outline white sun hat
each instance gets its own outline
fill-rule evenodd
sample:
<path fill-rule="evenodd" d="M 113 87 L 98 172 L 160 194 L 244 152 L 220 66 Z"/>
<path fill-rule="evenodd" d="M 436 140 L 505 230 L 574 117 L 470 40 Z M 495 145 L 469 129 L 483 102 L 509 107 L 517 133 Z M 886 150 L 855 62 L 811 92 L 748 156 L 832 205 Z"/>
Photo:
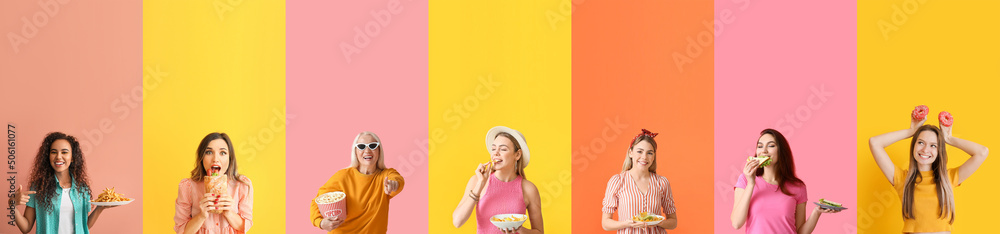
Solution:
<path fill-rule="evenodd" d="M 485 143 L 487 151 L 489 152 L 494 141 L 498 134 L 504 132 L 509 134 L 514 137 L 522 152 L 523 165 L 522 168 L 526 168 L 530 160 L 530 152 L 528 148 L 523 134 L 516 130 L 503 126 L 497 126 L 490 129 L 487 134 L 485 139 Z"/>

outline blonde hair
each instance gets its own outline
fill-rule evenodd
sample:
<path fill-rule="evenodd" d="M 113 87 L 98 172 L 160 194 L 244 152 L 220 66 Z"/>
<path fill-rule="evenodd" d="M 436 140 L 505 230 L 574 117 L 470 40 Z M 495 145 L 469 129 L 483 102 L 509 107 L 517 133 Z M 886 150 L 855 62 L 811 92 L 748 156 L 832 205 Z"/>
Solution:
<path fill-rule="evenodd" d="M 625 160 L 622 167 L 622 172 L 626 172 L 632 168 L 632 161 L 630 155 L 629 155 L 634 147 L 639 143 L 643 141 L 646 141 L 653 146 L 654 156 L 656 151 L 657 145 L 653 137 L 646 135 L 641 135 L 634 139 L 630 146 L 627 150 Z M 655 155 L 653 161 L 648 170 L 651 172 L 655 173 L 656 171 L 657 160 Z"/>
<path fill-rule="evenodd" d="M 358 134 L 355 138 L 351 147 L 351 163 L 350 168 L 357 168 L 361 165 L 357 157 L 357 147 L 354 145 L 358 144 L 359 139 L 363 136 L 366 135 L 372 136 L 375 140 L 375 141 L 380 143 L 378 147 L 378 159 L 376 165 L 376 169 L 385 169 L 387 168 L 384 163 L 384 146 L 377 135 L 374 133 L 369 131 L 365 131 Z"/>
<path fill-rule="evenodd" d="M 513 144 L 514 152 L 516 153 L 521 152 L 521 148 L 516 139 L 509 133 L 505 132 L 501 132 L 496 135 L 496 137 L 500 137 L 502 136 L 510 140 Z M 524 171 L 524 168 L 527 166 L 524 164 L 523 155 L 523 151 L 521 156 L 517 161 L 515 165 L 516 165 L 516 171 L 515 169 L 516 174 L 521 176 L 522 178 L 526 178 Z"/>

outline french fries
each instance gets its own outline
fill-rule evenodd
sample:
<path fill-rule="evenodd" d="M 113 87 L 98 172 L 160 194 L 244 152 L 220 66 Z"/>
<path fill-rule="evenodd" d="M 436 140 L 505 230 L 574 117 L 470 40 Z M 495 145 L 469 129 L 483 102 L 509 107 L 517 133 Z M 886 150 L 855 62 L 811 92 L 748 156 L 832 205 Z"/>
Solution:
<path fill-rule="evenodd" d="M 91 202 L 113 202 L 130 201 L 133 199 L 127 198 L 126 198 L 124 194 L 118 193 L 115 192 L 115 187 L 110 187 L 112 188 L 108 188 L 104 189 L 102 193 L 97 196 L 97 199 L 96 199 Z"/>
<path fill-rule="evenodd" d="M 515 222 L 525 220 L 525 217 L 520 217 L 513 215 L 509 216 L 509 217 L 501 219 L 496 217 L 492 217 L 491 220 L 491 221 L 502 222 Z"/>

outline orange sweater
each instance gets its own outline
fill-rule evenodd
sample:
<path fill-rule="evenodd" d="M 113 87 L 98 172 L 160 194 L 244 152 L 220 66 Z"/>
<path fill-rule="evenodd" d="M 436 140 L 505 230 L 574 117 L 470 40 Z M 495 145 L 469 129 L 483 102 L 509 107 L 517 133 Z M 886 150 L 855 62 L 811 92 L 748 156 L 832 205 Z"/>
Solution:
<path fill-rule="evenodd" d="M 347 211 L 346 220 L 337 228 L 329 233 L 386 233 L 388 224 L 389 200 L 401 192 L 404 186 L 403 177 L 394 169 L 386 169 L 371 175 L 362 174 L 355 168 L 347 168 L 337 171 L 318 191 L 317 196 L 328 192 L 343 191 L 346 195 L 346 202 Z M 314 199 L 310 204 L 311 221 L 314 226 L 319 227 L 323 218 Z M 388 195 L 383 192 L 386 178 L 399 182 L 399 186 L 397 190 Z"/>

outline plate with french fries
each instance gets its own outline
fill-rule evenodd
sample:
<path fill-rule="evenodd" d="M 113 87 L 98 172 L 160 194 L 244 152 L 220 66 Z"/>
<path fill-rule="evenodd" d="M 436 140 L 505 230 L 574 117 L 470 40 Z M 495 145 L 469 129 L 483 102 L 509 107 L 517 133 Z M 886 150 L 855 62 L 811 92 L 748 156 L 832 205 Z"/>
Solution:
<path fill-rule="evenodd" d="M 97 206 L 116 206 L 123 205 L 131 203 L 135 199 L 126 198 L 124 194 L 116 193 L 114 187 L 110 188 L 106 188 L 102 193 L 97 196 L 97 198 L 91 201 L 91 204 Z"/>

